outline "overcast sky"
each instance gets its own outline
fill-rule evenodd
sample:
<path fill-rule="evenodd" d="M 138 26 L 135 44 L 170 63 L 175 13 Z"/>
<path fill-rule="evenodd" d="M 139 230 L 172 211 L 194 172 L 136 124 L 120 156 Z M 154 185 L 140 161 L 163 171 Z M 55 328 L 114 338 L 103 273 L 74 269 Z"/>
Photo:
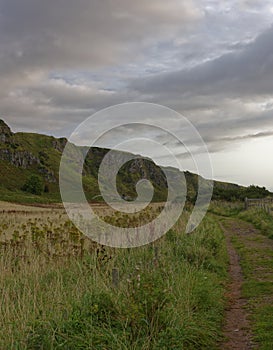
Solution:
<path fill-rule="evenodd" d="M 247 185 L 254 184 L 264 185 L 273 190 L 273 12 L 273 0 L 229 0 L 225 1 L 213 0 L 134 0 L 0 0 L 0 116 L 16 131 L 33 131 L 58 136 L 68 136 L 80 122 L 98 110 L 118 103 L 140 101 L 158 103 L 171 108 L 187 117 L 196 127 L 208 146 L 211 156 L 215 178 Z M 159 138 L 151 130 L 150 137 Z"/>

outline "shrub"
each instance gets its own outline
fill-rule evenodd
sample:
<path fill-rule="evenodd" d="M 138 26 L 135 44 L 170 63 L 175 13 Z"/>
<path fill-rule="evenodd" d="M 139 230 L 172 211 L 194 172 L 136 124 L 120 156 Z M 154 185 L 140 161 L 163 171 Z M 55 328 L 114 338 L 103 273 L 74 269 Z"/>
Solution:
<path fill-rule="evenodd" d="M 41 195 L 41 194 L 43 190 L 43 185 L 42 181 L 40 177 L 36 175 L 31 175 L 27 180 L 25 184 L 23 185 L 22 190 L 29 193 L 37 195 Z"/>

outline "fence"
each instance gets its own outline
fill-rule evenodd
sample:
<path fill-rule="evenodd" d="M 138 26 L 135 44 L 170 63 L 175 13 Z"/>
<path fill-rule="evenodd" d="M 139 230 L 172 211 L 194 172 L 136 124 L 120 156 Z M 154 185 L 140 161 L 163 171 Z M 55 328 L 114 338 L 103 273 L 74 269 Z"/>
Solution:
<path fill-rule="evenodd" d="M 245 198 L 245 209 L 247 210 L 250 208 L 255 207 L 266 211 L 269 213 L 273 214 L 273 198 L 254 199 Z"/>

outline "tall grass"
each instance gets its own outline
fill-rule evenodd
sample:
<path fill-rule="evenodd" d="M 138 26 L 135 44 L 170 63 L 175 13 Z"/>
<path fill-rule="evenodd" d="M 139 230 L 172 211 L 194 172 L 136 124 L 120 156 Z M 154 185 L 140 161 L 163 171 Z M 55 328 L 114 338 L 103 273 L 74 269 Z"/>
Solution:
<path fill-rule="evenodd" d="M 209 212 L 213 213 L 214 214 L 226 217 L 235 216 L 239 214 L 244 208 L 244 204 L 241 202 L 231 202 L 223 201 L 217 200 L 219 201 L 213 201 L 210 203 Z"/>
<path fill-rule="evenodd" d="M 184 233 L 185 219 L 181 218 L 180 222 L 161 239 L 148 246 L 131 249 L 115 249 L 92 244 L 75 254 L 75 236 L 69 234 L 70 227 L 63 228 L 60 234 L 65 236 L 68 241 L 72 239 L 71 244 L 62 245 L 63 254 L 45 254 L 43 249 L 37 249 L 37 240 L 42 242 L 41 247 L 47 247 L 47 236 L 41 234 L 40 229 L 35 240 L 29 241 L 25 255 L 19 254 L 15 243 L 1 243 L 0 269 L 1 301 L 0 314 L 0 349 L 9 349 L 148 349 L 214 349 L 221 338 L 221 326 L 224 308 L 224 285 L 226 278 L 227 256 L 223 235 L 218 225 L 211 217 L 207 217 L 193 234 L 188 235 Z M 112 268 L 119 269 L 119 284 L 116 288 L 112 282 Z"/>
<path fill-rule="evenodd" d="M 272 212 L 268 212 L 259 208 L 253 207 L 247 210 L 244 209 L 244 204 L 239 202 L 231 202 L 233 203 L 222 201 L 212 201 L 209 210 L 210 213 L 225 217 L 232 217 L 240 219 L 253 224 L 257 229 L 261 231 L 261 233 L 267 236 L 273 240 L 273 217 Z"/>
<path fill-rule="evenodd" d="M 257 208 L 252 208 L 246 211 L 242 211 L 237 217 L 241 219 L 251 223 L 265 235 L 272 239 L 273 239 L 273 216 L 265 211 Z"/>

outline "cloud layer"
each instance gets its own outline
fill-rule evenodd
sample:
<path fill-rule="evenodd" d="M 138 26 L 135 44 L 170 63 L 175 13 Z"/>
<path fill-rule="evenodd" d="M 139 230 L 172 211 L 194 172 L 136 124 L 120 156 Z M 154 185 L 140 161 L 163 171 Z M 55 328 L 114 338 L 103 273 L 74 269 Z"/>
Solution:
<path fill-rule="evenodd" d="M 163 104 L 187 116 L 199 130 L 212 153 L 236 152 L 244 142 L 272 139 L 273 121 L 273 29 L 272 25 L 273 4 L 271 0 L 260 1 L 252 0 L 219 2 L 215 0 L 169 0 L 158 0 L 130 2 L 126 0 L 80 0 L 76 2 L 71 0 L 0 0 L 0 114 L 15 130 L 37 131 L 61 136 L 69 134 L 77 124 L 96 111 L 114 104 L 132 101 L 144 101 Z M 156 135 L 167 143 L 164 135 Z M 180 126 L 172 121 L 174 129 Z"/>

